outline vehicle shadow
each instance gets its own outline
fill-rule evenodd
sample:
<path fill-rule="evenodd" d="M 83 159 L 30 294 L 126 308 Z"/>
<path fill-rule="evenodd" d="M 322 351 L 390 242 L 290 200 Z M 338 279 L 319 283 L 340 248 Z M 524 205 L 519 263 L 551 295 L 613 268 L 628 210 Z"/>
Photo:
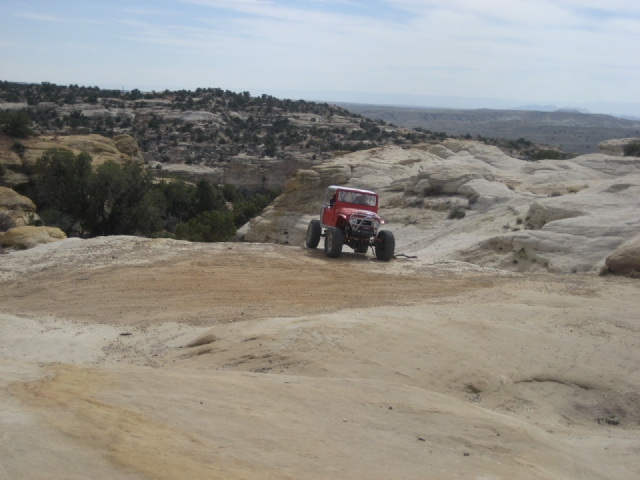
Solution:
<path fill-rule="evenodd" d="M 332 258 L 328 258 L 325 254 L 324 250 L 321 248 L 309 249 L 311 248 L 303 248 L 306 254 L 310 257 L 318 259 L 323 259 L 329 261 L 356 262 L 379 261 L 370 251 L 366 254 L 367 255 L 353 252 L 350 248 L 346 247 L 345 248 L 340 257 L 336 259 Z"/>

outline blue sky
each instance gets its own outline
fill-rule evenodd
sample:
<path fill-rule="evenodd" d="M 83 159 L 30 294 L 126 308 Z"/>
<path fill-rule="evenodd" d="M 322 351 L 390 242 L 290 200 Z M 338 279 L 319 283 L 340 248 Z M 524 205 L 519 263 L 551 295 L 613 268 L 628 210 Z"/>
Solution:
<path fill-rule="evenodd" d="M 383 98 L 455 97 L 535 103 L 640 102 L 640 0 L 511 0 L 204 0 L 88 1 L 84 0 L 28 1 L 1 0 L 0 7 L 0 78 L 5 80 L 150 89 L 212 87 L 291 96 L 313 96 L 344 101 Z"/>

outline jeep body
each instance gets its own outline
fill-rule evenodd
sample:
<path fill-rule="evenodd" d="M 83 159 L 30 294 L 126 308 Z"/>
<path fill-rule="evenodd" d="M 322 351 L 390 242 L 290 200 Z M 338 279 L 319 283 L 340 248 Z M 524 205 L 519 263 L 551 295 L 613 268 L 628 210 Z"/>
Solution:
<path fill-rule="evenodd" d="M 379 227 L 385 223 L 378 214 L 378 196 L 375 192 L 336 185 L 328 187 L 325 197 L 325 201 L 320 210 L 320 220 L 314 220 L 309 224 L 306 243 L 309 248 L 316 248 L 321 237 L 325 237 L 325 251 L 328 257 L 339 257 L 343 244 L 352 248 L 356 253 L 366 253 L 370 247 L 374 247 L 378 259 L 389 260 L 393 257 L 393 251 L 395 244 L 392 233 L 388 231 L 379 231 Z"/>

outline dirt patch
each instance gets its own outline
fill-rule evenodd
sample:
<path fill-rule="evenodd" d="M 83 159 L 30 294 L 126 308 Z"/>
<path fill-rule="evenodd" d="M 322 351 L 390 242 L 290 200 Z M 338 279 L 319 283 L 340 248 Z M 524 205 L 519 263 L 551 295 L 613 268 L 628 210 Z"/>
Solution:
<path fill-rule="evenodd" d="M 337 261 L 327 261 L 322 252 L 284 247 L 261 255 L 250 249 L 235 248 L 231 250 L 197 251 L 187 259 L 181 257 L 142 266 L 118 265 L 88 272 L 84 263 L 68 266 L 56 266 L 24 275 L 17 281 L 5 282 L 0 292 L 0 302 L 4 312 L 56 315 L 79 321 L 91 323 L 151 325 L 171 321 L 200 325 L 229 322 L 276 316 L 285 316 L 336 311 L 346 308 L 409 304 L 493 285 L 497 280 L 483 275 L 464 279 L 440 278 L 434 281 L 433 275 L 396 272 L 390 266 L 361 255 L 346 255 Z"/>

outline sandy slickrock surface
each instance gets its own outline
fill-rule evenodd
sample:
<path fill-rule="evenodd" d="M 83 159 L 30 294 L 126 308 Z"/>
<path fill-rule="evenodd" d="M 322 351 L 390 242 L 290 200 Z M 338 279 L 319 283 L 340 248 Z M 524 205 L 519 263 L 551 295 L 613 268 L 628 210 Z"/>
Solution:
<path fill-rule="evenodd" d="M 640 468 L 640 371 L 639 285 L 635 279 L 578 275 L 510 273 L 458 262 L 420 259 L 379 262 L 370 256 L 345 253 L 341 259 L 327 260 L 321 251 L 288 246 L 252 244 L 202 244 L 112 236 L 90 240 L 70 239 L 0 256 L 0 479 L 98 478 L 123 479 L 423 479 L 635 479 Z"/>
<path fill-rule="evenodd" d="M 407 151 L 398 147 L 378 148 L 338 157 L 310 169 L 298 171 L 286 185 L 284 193 L 255 218 L 239 230 L 237 238 L 249 242 L 272 242 L 302 246 L 309 221 L 317 217 L 328 185 L 335 184 L 375 190 L 380 196 L 380 214 L 388 222 L 386 228 L 395 233 L 397 251 L 440 260 L 461 260 L 489 267 L 522 272 L 548 271 L 561 273 L 584 272 L 597 273 L 603 266 L 607 257 L 620 246 L 640 237 L 640 159 L 599 154 L 582 155 L 570 160 L 545 160 L 529 162 L 509 157 L 497 148 L 474 141 L 447 139 L 440 146 L 417 145 Z M 449 212 L 455 207 L 463 209 L 465 216 L 462 220 L 448 219 Z"/>

